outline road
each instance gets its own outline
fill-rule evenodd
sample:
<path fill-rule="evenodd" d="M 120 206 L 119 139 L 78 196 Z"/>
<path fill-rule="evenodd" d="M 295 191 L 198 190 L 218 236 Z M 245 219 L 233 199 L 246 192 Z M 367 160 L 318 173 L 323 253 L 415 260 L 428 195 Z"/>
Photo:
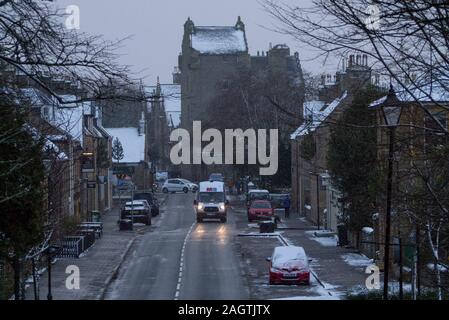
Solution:
<path fill-rule="evenodd" d="M 192 202 L 194 198 L 194 194 L 169 194 L 166 202 L 165 209 L 160 218 L 155 219 L 155 225 L 151 232 L 142 235 L 119 273 L 117 278 L 108 289 L 105 295 L 105 299 L 246 299 L 250 296 L 240 269 L 239 259 L 235 252 L 233 241 L 236 232 L 236 221 L 232 211 L 228 213 L 228 222 L 224 224 L 217 222 L 196 223 Z"/>

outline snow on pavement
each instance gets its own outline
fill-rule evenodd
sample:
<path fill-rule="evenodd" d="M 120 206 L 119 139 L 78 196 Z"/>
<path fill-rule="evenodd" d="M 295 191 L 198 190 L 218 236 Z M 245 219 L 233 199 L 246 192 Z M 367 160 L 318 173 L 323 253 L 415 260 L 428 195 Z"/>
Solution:
<path fill-rule="evenodd" d="M 307 236 L 308 234 L 309 239 L 316 241 L 321 245 L 327 247 L 336 247 L 338 243 L 338 239 L 337 236 L 334 235 L 330 236 L 326 236 L 316 237 L 315 234 L 318 231 L 306 231 Z"/>
<path fill-rule="evenodd" d="M 344 261 L 351 266 L 356 267 L 366 267 L 373 264 L 374 263 L 373 259 L 369 259 L 369 258 L 361 254 L 355 253 L 348 253 L 341 256 Z"/>

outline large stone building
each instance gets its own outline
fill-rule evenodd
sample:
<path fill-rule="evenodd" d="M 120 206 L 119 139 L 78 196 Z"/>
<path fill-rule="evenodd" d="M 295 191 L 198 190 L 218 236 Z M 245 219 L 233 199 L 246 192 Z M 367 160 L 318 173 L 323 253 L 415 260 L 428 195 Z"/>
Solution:
<path fill-rule="evenodd" d="M 258 53 L 256 57 L 250 55 L 244 24 L 239 16 L 236 24 L 232 26 L 196 26 L 193 21 L 189 18 L 184 25 L 184 34 L 182 44 L 182 52 L 179 57 L 179 66 L 182 97 L 181 98 L 181 127 L 191 131 L 193 122 L 199 120 L 203 122 L 207 120 L 214 108 L 213 102 L 219 94 L 220 87 L 226 79 L 233 78 L 243 69 L 254 71 L 266 71 L 271 74 L 281 74 L 288 77 L 291 91 L 303 92 L 304 81 L 298 54 L 290 55 L 290 49 L 285 45 L 270 46 L 269 52 Z M 206 166 L 198 165 L 183 166 L 183 175 L 195 180 L 203 179 L 210 173 Z M 291 111 L 297 115 L 296 121 L 298 126 L 302 113 L 302 103 L 298 103 Z"/>

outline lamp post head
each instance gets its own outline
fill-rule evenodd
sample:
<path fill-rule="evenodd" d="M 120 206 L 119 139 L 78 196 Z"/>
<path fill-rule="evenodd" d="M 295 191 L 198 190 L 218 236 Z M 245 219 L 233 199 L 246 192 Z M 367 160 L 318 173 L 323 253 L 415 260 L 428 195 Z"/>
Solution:
<path fill-rule="evenodd" d="M 386 99 L 382 105 L 382 111 L 386 125 L 390 127 L 394 127 L 399 124 L 400 118 L 402 111 L 402 103 L 397 97 L 392 85 L 390 85 L 390 89 Z"/>

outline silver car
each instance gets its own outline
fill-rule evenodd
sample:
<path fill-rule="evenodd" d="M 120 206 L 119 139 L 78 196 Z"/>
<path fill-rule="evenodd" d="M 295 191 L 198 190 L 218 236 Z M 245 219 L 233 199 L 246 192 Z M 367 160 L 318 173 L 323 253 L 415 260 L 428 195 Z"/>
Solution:
<path fill-rule="evenodd" d="M 162 192 L 167 193 L 172 192 L 170 193 L 181 192 L 187 193 L 190 191 L 194 192 L 198 189 L 197 185 L 185 179 L 177 178 L 175 179 L 170 179 L 166 180 L 162 187 Z"/>

